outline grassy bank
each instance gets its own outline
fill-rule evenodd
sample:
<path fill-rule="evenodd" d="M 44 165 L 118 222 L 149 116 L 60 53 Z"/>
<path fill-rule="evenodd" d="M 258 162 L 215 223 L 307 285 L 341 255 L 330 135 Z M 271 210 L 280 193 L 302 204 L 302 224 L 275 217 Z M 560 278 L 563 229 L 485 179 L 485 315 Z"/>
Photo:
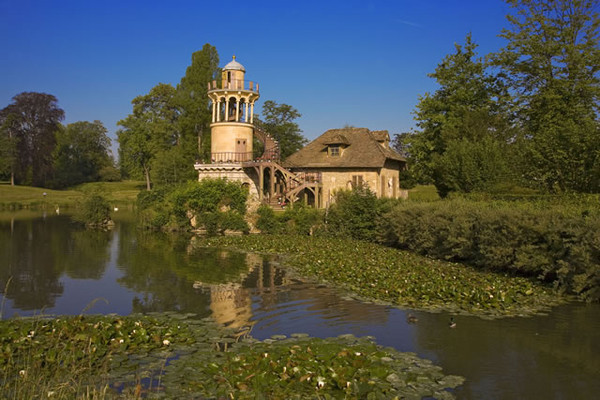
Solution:
<path fill-rule="evenodd" d="M 261 342 L 248 336 L 248 331 L 236 332 L 217 326 L 209 319 L 197 320 L 191 315 L 166 313 L 149 316 L 84 316 L 52 318 L 31 318 L 0 321 L 0 397 L 15 399 L 47 398 L 56 399 L 87 399 L 138 398 L 156 395 L 171 398 L 234 398 L 238 399 L 273 398 L 454 398 L 447 390 L 462 384 L 464 378 L 444 375 L 439 367 L 412 354 L 400 353 L 390 348 L 382 348 L 368 339 L 360 339 L 350 335 L 327 339 L 311 338 L 303 334 L 296 334 L 289 338 L 279 335 Z"/>
<path fill-rule="evenodd" d="M 303 275 L 336 285 L 363 299 L 388 303 L 399 306 L 430 311 L 441 310 L 488 317 L 523 316 L 545 311 L 549 307 L 564 301 L 556 292 L 532 280 L 495 273 L 481 271 L 459 264 L 435 260 L 414 254 L 366 242 L 347 239 L 284 235 L 280 236 L 246 235 L 247 236 L 203 238 L 198 239 L 198 246 L 222 246 L 263 253 L 285 255 L 284 264 L 290 266 Z"/>
<path fill-rule="evenodd" d="M 132 205 L 135 203 L 137 195 L 145 187 L 143 182 L 135 181 L 124 181 L 122 182 L 100 182 L 83 184 L 76 187 L 65 190 L 55 190 L 25 186 L 11 186 L 8 184 L 0 184 L 0 209 L 43 208 L 54 208 L 57 206 L 67 208 L 76 208 L 82 201 L 86 194 L 93 193 L 98 193 L 104 196 L 112 205 L 119 206 Z"/>

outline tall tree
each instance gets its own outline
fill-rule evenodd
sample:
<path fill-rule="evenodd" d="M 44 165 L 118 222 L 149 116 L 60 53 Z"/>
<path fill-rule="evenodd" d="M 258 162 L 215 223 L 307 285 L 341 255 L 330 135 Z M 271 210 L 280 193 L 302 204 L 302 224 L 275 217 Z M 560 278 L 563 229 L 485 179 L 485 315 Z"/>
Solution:
<path fill-rule="evenodd" d="M 308 142 L 301 134 L 301 130 L 295 120 L 301 116 L 297 109 L 289 105 L 283 103 L 279 104 L 274 101 L 268 100 L 263 103 L 262 112 L 263 119 L 258 121 L 258 125 L 280 143 L 279 144 L 282 159 L 286 158 L 290 155 L 299 150 Z"/>
<path fill-rule="evenodd" d="M 59 128 L 60 122 L 64 117 L 64 111 L 58 106 L 56 97 L 49 94 L 33 92 L 23 92 L 13 97 L 13 102 L 0 111 L 0 120 L 10 123 L 2 130 L 8 133 L 12 140 L 14 137 L 17 157 L 14 167 L 14 178 L 16 183 L 30 184 L 36 186 L 44 186 L 52 179 L 53 165 L 53 159 L 52 154 L 56 144 L 56 132 Z"/>
<path fill-rule="evenodd" d="M 598 0 L 506 0 L 515 13 L 507 16 L 511 28 L 502 30 L 501 36 L 509 42 L 494 58 L 495 64 L 501 67 L 515 97 L 515 107 L 522 132 L 520 139 L 523 146 L 523 173 L 531 182 L 535 182 L 551 191 L 571 191 L 600 192 L 600 131 L 598 121 L 600 86 L 600 61 Z"/>
<path fill-rule="evenodd" d="M 99 181 L 101 169 L 111 165 L 110 148 L 111 141 L 107 135 L 107 131 L 101 121 L 92 122 L 82 121 L 70 124 L 58 131 L 57 138 L 58 144 L 55 153 L 55 184 L 59 187 L 66 187 L 85 182 Z"/>
<path fill-rule="evenodd" d="M 468 34 L 464 45 L 455 44 L 455 52 L 445 57 L 432 74 L 427 75 L 436 80 L 440 87 L 434 94 L 427 93 L 419 99 L 415 115 L 419 130 L 404 140 L 409 158 L 409 164 L 415 169 L 414 174 L 421 181 L 433 180 L 442 196 L 453 190 L 466 191 L 484 189 L 481 185 L 474 187 L 470 185 L 462 186 L 448 183 L 461 181 L 448 175 L 451 170 L 445 164 L 451 159 L 442 157 L 449 148 L 456 149 L 452 144 L 461 141 L 478 142 L 483 140 L 491 146 L 500 146 L 506 143 L 510 135 L 509 124 L 506 111 L 502 108 L 507 95 L 497 79 L 486 71 L 486 64 L 476 53 L 477 45 Z M 483 185 L 493 184 L 499 177 L 492 175 L 477 180 Z M 478 157 L 485 157 L 486 151 L 482 151 Z M 454 159 L 464 152 L 451 157 Z M 487 172 L 494 168 L 484 168 Z M 483 158 L 477 165 L 485 162 Z"/>
<path fill-rule="evenodd" d="M 182 110 L 182 114 L 179 120 L 180 127 L 186 152 L 192 156 L 191 162 L 197 157 L 210 159 L 210 134 L 211 112 L 209 108 L 209 100 L 207 94 L 207 84 L 219 76 L 219 56 L 215 47 L 207 43 L 203 46 L 202 50 L 197 51 L 192 54 L 192 63 L 186 70 L 185 75 L 177 86 L 177 98 Z"/>
<path fill-rule="evenodd" d="M 136 97 L 132 100 L 133 112 L 126 118 L 117 123 L 124 128 L 117 133 L 120 146 L 121 166 L 130 173 L 137 171 L 142 172 L 146 182 L 147 190 L 151 190 L 151 177 L 152 163 L 160 153 L 180 144 L 181 138 L 181 131 L 179 130 L 178 119 L 181 113 L 181 109 L 176 100 L 176 89 L 168 84 L 159 83 L 146 95 Z"/>
<path fill-rule="evenodd" d="M 11 185 L 13 187 L 15 183 L 14 174 L 18 157 L 16 149 L 16 115 L 11 114 L 3 115 L 4 113 L 0 111 L 0 176 L 9 177 Z"/>

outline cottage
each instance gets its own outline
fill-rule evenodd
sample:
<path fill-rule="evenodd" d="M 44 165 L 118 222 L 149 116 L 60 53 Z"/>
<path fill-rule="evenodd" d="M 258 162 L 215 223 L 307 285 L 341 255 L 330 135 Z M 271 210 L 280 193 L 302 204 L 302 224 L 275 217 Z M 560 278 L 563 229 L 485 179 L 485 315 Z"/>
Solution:
<path fill-rule="evenodd" d="M 303 148 L 286 159 L 283 166 L 295 173 L 318 175 L 322 187 L 323 201 L 322 206 L 327 206 L 337 190 L 351 188 L 358 185 L 365 185 L 379 197 L 397 198 L 406 196 L 406 191 L 401 189 L 399 173 L 405 168 L 405 159 L 389 147 L 390 138 L 387 131 L 370 131 L 365 128 L 345 128 L 329 130 Z"/>

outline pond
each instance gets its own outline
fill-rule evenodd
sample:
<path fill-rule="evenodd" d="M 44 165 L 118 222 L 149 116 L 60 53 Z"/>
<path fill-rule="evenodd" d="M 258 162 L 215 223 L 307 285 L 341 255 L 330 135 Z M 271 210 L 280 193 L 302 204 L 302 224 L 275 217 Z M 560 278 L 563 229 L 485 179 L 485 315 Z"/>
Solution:
<path fill-rule="evenodd" d="M 131 213 L 117 213 L 115 229 L 106 232 L 87 231 L 72 223 L 70 217 L 41 212 L 0 213 L 0 275 L 1 309 L 3 318 L 42 314 L 121 314 L 175 311 L 196 314 L 200 317 L 210 316 L 223 325 L 233 327 L 252 326 L 252 335 L 261 340 L 276 334 L 306 333 L 316 337 L 329 337 L 349 333 L 359 336 L 372 335 L 378 343 L 432 360 L 444 369 L 444 373 L 464 376 L 467 382 L 455 392 L 462 399 L 501 399 L 596 398 L 600 390 L 600 305 L 573 303 L 555 308 L 546 316 L 489 320 L 473 317 L 455 316 L 456 328 L 449 329 L 450 314 L 418 312 L 356 301 L 332 288 L 298 278 L 271 260 L 255 254 L 247 254 L 218 249 L 197 249 L 189 236 L 152 233 L 136 230 Z M 406 319 L 410 313 L 419 320 L 415 323 Z"/>

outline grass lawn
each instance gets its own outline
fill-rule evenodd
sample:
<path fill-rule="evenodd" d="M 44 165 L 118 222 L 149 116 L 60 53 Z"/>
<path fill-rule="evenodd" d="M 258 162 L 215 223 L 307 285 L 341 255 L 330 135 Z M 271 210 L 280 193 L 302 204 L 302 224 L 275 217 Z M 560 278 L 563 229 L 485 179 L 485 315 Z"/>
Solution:
<path fill-rule="evenodd" d="M 43 207 L 55 207 L 56 205 L 64 207 L 76 207 L 84 198 L 86 194 L 94 193 L 98 193 L 104 196 L 111 204 L 118 205 L 125 205 L 134 203 L 137 195 L 139 191 L 144 189 L 145 185 L 143 181 L 124 181 L 122 182 L 103 182 L 87 183 L 65 190 L 55 190 L 25 186 L 11 186 L 7 183 L 0 183 L 0 208 Z"/>

